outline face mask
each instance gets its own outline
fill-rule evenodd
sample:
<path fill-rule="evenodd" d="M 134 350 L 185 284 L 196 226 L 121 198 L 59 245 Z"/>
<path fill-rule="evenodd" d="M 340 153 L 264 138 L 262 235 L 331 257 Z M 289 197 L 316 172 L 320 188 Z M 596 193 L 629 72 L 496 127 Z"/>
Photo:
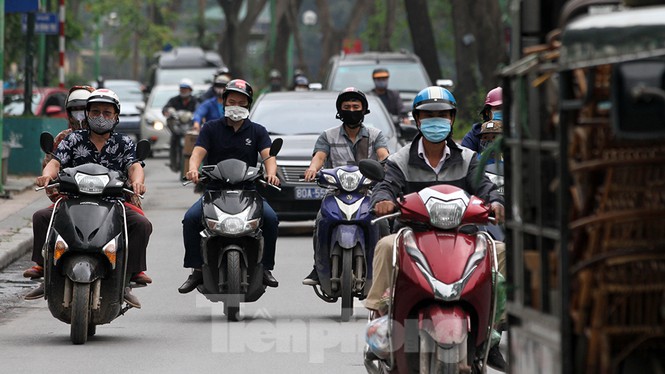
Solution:
<path fill-rule="evenodd" d="M 388 81 L 386 80 L 374 80 L 375 86 L 376 88 L 381 89 L 386 89 L 388 86 Z"/>
<path fill-rule="evenodd" d="M 180 93 L 180 97 L 184 99 L 189 98 L 191 96 L 191 92 L 186 92 L 188 93 Z"/>
<path fill-rule="evenodd" d="M 219 88 L 215 87 L 214 90 L 214 91 L 216 95 L 216 96 L 221 98 L 223 94 L 225 89 L 223 88 Z"/>
<path fill-rule="evenodd" d="M 224 108 L 225 114 L 225 116 L 233 121 L 239 121 L 248 118 L 249 114 L 249 110 L 246 108 L 238 106 L 229 106 Z"/>
<path fill-rule="evenodd" d="M 490 119 L 498 121 L 502 121 L 502 111 L 493 111 L 492 114 L 492 118 Z"/>
<path fill-rule="evenodd" d="M 447 138 L 450 133 L 452 129 L 452 125 L 450 119 L 438 117 L 432 118 L 427 118 L 420 120 L 420 131 L 425 139 L 433 143 L 438 143 L 443 141 Z"/>
<path fill-rule="evenodd" d="M 493 140 L 480 140 L 479 145 L 479 153 L 481 153 L 490 146 L 493 142 Z"/>
<path fill-rule="evenodd" d="M 343 123 L 351 128 L 355 128 L 361 125 L 364 119 L 364 114 L 363 110 L 354 111 L 344 110 L 339 110 L 339 116 Z"/>
<path fill-rule="evenodd" d="M 92 118 L 90 117 L 87 118 L 88 124 L 91 130 L 96 133 L 101 135 L 112 131 L 117 122 L 114 118 L 108 119 L 101 116 Z"/>
<path fill-rule="evenodd" d="M 81 123 L 85 118 L 85 112 L 81 110 L 77 111 L 71 111 L 71 117 L 77 121 L 78 123 L 76 127 L 77 129 L 81 128 Z"/>

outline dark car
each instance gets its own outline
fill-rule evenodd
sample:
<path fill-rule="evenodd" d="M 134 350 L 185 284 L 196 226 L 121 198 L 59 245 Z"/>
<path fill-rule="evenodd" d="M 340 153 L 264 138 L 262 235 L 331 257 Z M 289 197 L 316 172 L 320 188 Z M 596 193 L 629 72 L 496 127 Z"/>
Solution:
<path fill-rule="evenodd" d="M 338 93 L 325 91 L 292 92 L 274 92 L 261 95 L 250 112 L 250 119 L 267 128 L 272 138 L 283 138 L 284 144 L 277 158 L 278 173 L 281 183 L 282 192 L 269 188 L 260 188 L 260 193 L 267 199 L 282 221 L 297 221 L 314 219 L 319 209 L 321 200 L 326 191 L 314 183 L 300 181 L 310 163 L 315 143 L 322 131 L 342 124 L 335 116 L 336 112 L 335 103 Z M 397 136 L 389 114 L 379 99 L 373 96 L 368 96 L 370 113 L 365 117 L 364 124 L 381 130 L 389 142 L 389 149 L 392 154 L 404 144 Z"/>
<path fill-rule="evenodd" d="M 330 59 L 323 87 L 324 90 L 340 91 L 345 88 L 351 86 L 356 87 L 368 93 L 375 87 L 372 77 L 373 70 L 380 67 L 387 69 L 390 73 L 388 88 L 399 91 L 403 102 L 404 111 L 408 111 L 416 94 L 424 88 L 432 85 L 431 81 L 418 56 L 407 52 L 367 52 L 354 54 L 342 54 L 334 56 Z"/>
<path fill-rule="evenodd" d="M 66 118 L 67 116 L 65 109 L 65 102 L 68 92 L 66 89 L 57 87 L 42 87 L 33 89 L 31 107 L 32 113 L 36 116 L 46 116 L 60 118 Z M 7 89 L 3 91 L 3 112 L 5 116 L 18 116 L 24 114 L 24 89 Z"/>
<path fill-rule="evenodd" d="M 141 112 L 137 106 L 141 107 L 145 107 L 144 87 L 140 82 L 132 80 L 112 79 L 108 79 L 104 81 L 104 87 L 113 91 L 117 94 L 120 100 L 121 108 L 119 122 L 115 131 L 129 135 L 136 140 L 141 139 L 141 128 L 140 124 L 141 116 Z"/>

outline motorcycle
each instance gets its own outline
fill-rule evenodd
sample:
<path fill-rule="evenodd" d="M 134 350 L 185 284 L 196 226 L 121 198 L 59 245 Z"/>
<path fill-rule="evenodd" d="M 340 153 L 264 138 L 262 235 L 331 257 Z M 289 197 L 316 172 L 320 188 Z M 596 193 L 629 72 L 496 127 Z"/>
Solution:
<path fill-rule="evenodd" d="M 263 280 L 263 266 L 261 262 L 263 254 L 262 218 L 263 212 L 263 200 L 257 191 L 252 188 L 257 182 L 279 190 L 281 189 L 263 180 L 263 159 L 259 167 L 250 167 L 243 161 L 235 159 L 226 159 L 215 165 L 202 166 L 202 177 L 200 181 L 208 186 L 202 198 L 203 210 L 202 222 L 205 229 L 200 234 L 202 238 L 201 245 L 204 262 L 202 266 L 203 283 L 196 288 L 211 302 L 224 302 L 224 313 L 230 321 L 239 321 L 240 302 L 252 302 L 258 300 L 265 291 Z M 275 157 L 281 148 L 283 141 L 279 137 L 273 141 L 270 151 L 270 157 Z"/>
<path fill-rule="evenodd" d="M 176 111 L 172 108 L 169 108 L 166 123 L 167 127 L 171 133 L 169 153 L 169 167 L 172 171 L 180 174 L 180 178 L 184 179 L 184 148 L 185 136 L 192 125 L 193 113 L 186 110 L 180 110 Z"/>
<path fill-rule="evenodd" d="M 365 355 L 365 365 L 368 373 L 457 373 L 461 372 L 478 373 L 486 371 L 492 325 L 496 311 L 497 289 L 497 259 L 494 241 L 486 232 L 479 230 L 477 226 L 493 222 L 489 207 L 480 199 L 455 186 L 441 184 L 398 198 L 399 212 L 377 218 L 373 222 L 395 216 L 404 227 L 399 230 L 393 248 L 393 264 L 397 264 L 392 275 L 391 301 L 385 320 L 388 344 L 378 350 L 371 345 Z M 384 169 L 377 163 L 364 159 L 360 164 L 361 173 L 373 180 L 383 180 Z"/>
<path fill-rule="evenodd" d="M 126 177 L 101 165 L 89 163 L 61 170 L 56 180 L 46 187 L 56 187 L 62 196 L 55 202 L 47 233 L 44 250 L 45 266 L 45 294 L 51 314 L 56 318 L 71 325 L 70 337 L 73 344 L 84 344 L 96 331 L 96 325 L 109 323 L 130 309 L 130 305 L 123 306 L 125 289 L 128 277 L 127 273 L 128 231 L 125 214 L 124 195 L 134 192 L 125 188 Z M 136 147 L 136 155 L 139 160 L 145 159 L 150 153 L 150 143 L 146 140 L 140 140 Z M 48 154 L 53 150 L 53 136 L 46 132 L 41 134 L 40 141 L 41 149 Z"/>
<path fill-rule="evenodd" d="M 316 268 L 321 284 L 313 286 L 316 295 L 324 301 L 334 303 L 341 297 L 341 320 L 346 323 L 353 314 L 353 298 L 365 299 L 369 290 L 372 278 L 371 267 L 374 247 L 379 238 L 378 226 L 371 224 L 370 207 L 370 191 L 375 182 L 363 177 L 356 165 L 348 165 L 329 169 L 321 169 L 317 175 L 317 185 L 333 191 L 323 199 L 321 207 L 321 218 L 318 223 L 317 232 L 317 249 L 315 257 Z"/>

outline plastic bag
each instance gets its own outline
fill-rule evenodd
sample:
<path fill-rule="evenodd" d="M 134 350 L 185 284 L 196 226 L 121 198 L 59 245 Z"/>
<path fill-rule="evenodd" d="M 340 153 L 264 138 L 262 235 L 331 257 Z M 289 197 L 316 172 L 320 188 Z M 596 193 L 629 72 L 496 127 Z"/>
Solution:
<path fill-rule="evenodd" d="M 366 329 L 366 341 L 371 351 L 378 357 L 385 360 L 390 356 L 389 331 L 389 315 L 385 315 L 369 322 Z"/>

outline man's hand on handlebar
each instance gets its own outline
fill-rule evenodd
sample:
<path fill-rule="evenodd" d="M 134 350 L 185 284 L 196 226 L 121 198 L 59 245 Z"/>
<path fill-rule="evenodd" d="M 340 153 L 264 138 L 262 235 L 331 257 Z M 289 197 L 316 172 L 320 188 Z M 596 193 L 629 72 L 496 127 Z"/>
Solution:
<path fill-rule="evenodd" d="M 275 175 L 267 175 L 266 173 L 265 178 L 265 180 L 272 185 L 277 186 L 281 185 L 280 184 L 280 181 L 278 177 Z"/>
<path fill-rule="evenodd" d="M 189 170 L 186 174 L 185 176 L 186 178 L 194 183 L 198 183 L 199 181 L 200 176 L 198 170 Z"/>
<path fill-rule="evenodd" d="M 44 187 L 47 186 L 52 179 L 51 176 L 45 175 L 43 175 L 36 178 L 35 184 L 40 187 Z"/>
<path fill-rule="evenodd" d="M 382 201 L 378 201 L 374 206 L 374 211 L 376 216 L 378 217 L 389 214 L 393 213 L 395 210 L 396 206 L 394 202 L 386 200 Z"/>
<path fill-rule="evenodd" d="M 305 181 L 312 182 L 310 181 L 314 181 L 317 173 L 317 171 L 311 168 L 307 168 L 305 171 L 304 177 Z"/>
<path fill-rule="evenodd" d="M 503 224 L 505 221 L 505 212 L 504 207 L 501 203 L 497 202 L 492 202 L 491 205 L 491 210 L 496 220 L 495 223 L 498 225 Z"/>

